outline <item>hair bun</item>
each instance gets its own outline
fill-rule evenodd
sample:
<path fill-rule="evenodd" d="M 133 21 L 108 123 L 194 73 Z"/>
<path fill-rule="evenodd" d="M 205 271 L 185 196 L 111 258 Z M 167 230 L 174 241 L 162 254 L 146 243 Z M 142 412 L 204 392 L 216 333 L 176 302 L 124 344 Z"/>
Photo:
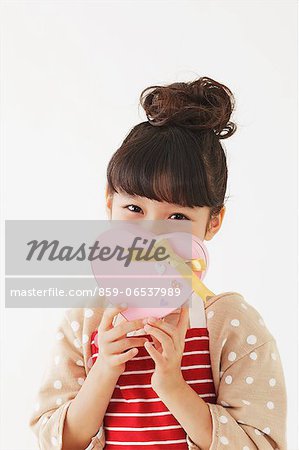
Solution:
<path fill-rule="evenodd" d="M 150 86 L 143 90 L 140 96 L 140 102 L 146 113 L 148 119 L 151 124 L 155 126 L 160 126 L 170 124 L 184 127 L 195 130 L 205 130 L 212 131 L 217 135 L 219 139 L 225 139 L 232 135 L 236 130 L 236 124 L 230 121 L 230 117 L 234 108 L 235 104 L 234 96 L 228 87 L 208 77 L 203 77 L 191 82 L 178 82 L 165 86 Z"/>

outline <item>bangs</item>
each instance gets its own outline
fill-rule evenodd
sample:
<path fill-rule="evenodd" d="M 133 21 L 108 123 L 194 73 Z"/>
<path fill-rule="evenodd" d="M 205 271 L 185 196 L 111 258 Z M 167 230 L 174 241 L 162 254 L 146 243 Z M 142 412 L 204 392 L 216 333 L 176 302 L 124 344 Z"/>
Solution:
<path fill-rule="evenodd" d="M 204 206 L 215 207 L 215 200 L 208 177 L 199 145 L 204 145 L 202 135 L 199 141 L 196 135 L 184 129 L 176 127 L 167 130 L 167 135 L 160 129 L 155 129 L 150 125 L 154 132 L 141 141 L 137 139 L 126 139 L 122 145 L 121 150 L 115 153 L 109 163 L 107 170 L 108 189 L 110 193 L 115 192 L 124 192 L 130 195 L 135 195 L 158 201 L 162 201 L 188 207 Z"/>

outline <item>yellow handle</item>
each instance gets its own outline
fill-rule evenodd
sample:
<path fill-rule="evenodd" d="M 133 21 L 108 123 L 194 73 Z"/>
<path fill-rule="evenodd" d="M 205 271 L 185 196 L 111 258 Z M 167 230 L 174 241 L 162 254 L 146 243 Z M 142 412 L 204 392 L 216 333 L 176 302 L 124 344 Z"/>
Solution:
<path fill-rule="evenodd" d="M 205 269 L 206 265 L 203 259 L 199 258 L 195 259 L 187 260 L 186 261 L 175 253 L 169 243 L 165 238 L 156 240 L 152 248 L 154 252 L 160 246 L 165 247 L 168 254 L 169 258 L 165 260 L 178 270 L 182 277 L 187 279 L 191 279 L 192 287 L 193 290 L 205 303 L 209 297 L 216 295 L 207 288 L 204 284 L 195 274 L 193 270 L 197 271 L 201 271 Z M 136 251 L 133 251 L 132 256 L 132 261 L 136 260 Z M 192 268 L 188 267 L 189 262 Z"/>

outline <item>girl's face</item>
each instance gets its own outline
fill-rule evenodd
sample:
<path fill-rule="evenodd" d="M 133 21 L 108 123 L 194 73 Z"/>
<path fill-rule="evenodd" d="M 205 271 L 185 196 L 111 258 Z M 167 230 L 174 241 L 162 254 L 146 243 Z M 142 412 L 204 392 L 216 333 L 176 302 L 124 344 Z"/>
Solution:
<path fill-rule="evenodd" d="M 196 235 L 202 240 L 211 240 L 216 233 L 220 229 L 225 211 L 224 206 L 218 215 L 209 220 L 210 207 L 185 207 L 175 204 L 148 199 L 147 197 L 133 196 L 126 193 L 114 193 L 113 197 L 106 196 L 106 209 L 109 220 L 172 220 L 187 220 L 191 221 L 192 234 Z"/>

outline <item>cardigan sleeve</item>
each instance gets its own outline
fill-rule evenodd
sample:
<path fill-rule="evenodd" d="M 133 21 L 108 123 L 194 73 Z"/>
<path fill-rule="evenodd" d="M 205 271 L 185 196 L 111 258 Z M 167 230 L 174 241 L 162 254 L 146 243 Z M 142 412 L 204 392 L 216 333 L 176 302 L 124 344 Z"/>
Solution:
<path fill-rule="evenodd" d="M 213 429 L 212 442 L 209 450 L 221 450 L 227 448 L 249 450 L 286 450 L 286 418 L 287 402 L 285 381 L 279 354 L 275 338 L 255 348 L 249 353 L 232 363 L 225 371 L 221 373 L 221 377 L 216 404 L 208 403 L 213 423 Z M 190 449 L 195 450 L 199 449 L 188 436 L 187 441 Z M 230 358 L 233 359 L 233 353 Z"/>
<path fill-rule="evenodd" d="M 47 365 L 39 388 L 37 392 L 35 407 L 31 413 L 29 421 L 29 426 L 37 438 L 37 442 L 40 450 L 61 450 L 62 444 L 63 429 L 68 408 L 80 389 L 86 377 L 82 346 L 84 339 L 82 332 L 80 321 L 81 315 L 83 316 L 84 308 L 76 308 L 77 312 L 73 309 L 65 311 L 64 315 L 56 331 L 56 339 L 51 349 Z M 93 449 L 102 450 L 105 444 L 105 440 L 102 425 L 98 432 L 92 439 L 87 449 Z"/>

